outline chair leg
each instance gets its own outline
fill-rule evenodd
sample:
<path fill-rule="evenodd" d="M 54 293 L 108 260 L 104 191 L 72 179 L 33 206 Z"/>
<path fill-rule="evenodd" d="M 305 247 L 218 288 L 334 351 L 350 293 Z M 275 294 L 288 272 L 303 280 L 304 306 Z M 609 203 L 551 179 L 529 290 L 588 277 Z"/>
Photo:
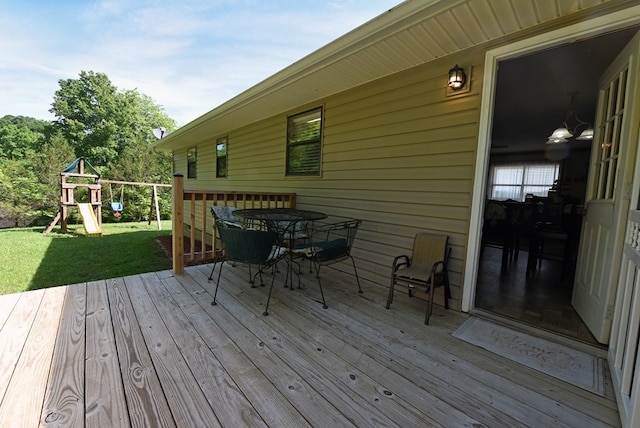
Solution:
<path fill-rule="evenodd" d="M 212 268 L 211 272 L 208 278 L 209 283 L 210 282 L 212 281 L 214 272 L 217 262 L 214 262 Z"/>
<path fill-rule="evenodd" d="M 219 270 L 217 279 L 216 283 L 216 287 L 214 293 L 213 300 L 210 304 L 214 306 L 217 305 L 217 300 L 216 302 L 217 294 L 218 290 L 221 276 L 223 267 L 224 265 L 224 261 L 220 264 L 220 268 Z M 212 273 L 213 275 L 213 270 Z"/>
<path fill-rule="evenodd" d="M 316 278 L 317 278 L 321 294 L 322 302 L 324 310 L 325 309 L 329 308 L 328 307 L 326 303 L 322 287 L 319 271 L 320 271 L 320 265 L 318 264 L 316 264 Z"/>
<path fill-rule="evenodd" d="M 275 275 L 273 275 L 272 278 L 268 295 L 267 304 L 266 302 L 265 310 L 263 313 L 264 317 L 265 316 L 269 315 L 268 310 L 269 305 L 272 292 L 275 279 Z"/>
<path fill-rule="evenodd" d="M 265 285 L 263 279 L 262 275 L 263 273 L 264 267 L 260 267 L 258 270 L 258 272 L 254 275 L 253 280 L 251 286 L 251 288 L 256 288 L 255 281 L 258 276 L 259 276 L 260 281 L 260 285 L 261 287 Z"/>
<path fill-rule="evenodd" d="M 248 267 L 249 275 L 249 279 L 250 287 L 252 288 L 256 288 L 255 281 L 256 278 L 260 272 L 261 271 L 256 272 L 255 276 L 254 274 L 253 276 L 252 271 L 251 264 L 249 264 Z"/>
<path fill-rule="evenodd" d="M 395 276 L 393 272 L 392 271 L 388 296 L 386 304 L 386 309 L 390 309 L 390 305 L 393 301 L 393 297 L 395 282 Z"/>
<path fill-rule="evenodd" d="M 286 270 L 286 274 L 284 284 L 284 288 L 288 288 L 292 291 L 294 289 L 293 284 L 293 265 L 292 265 L 290 260 L 286 260 L 287 265 Z M 301 288 L 300 286 L 300 282 L 299 283 L 299 288 Z M 298 276 L 299 280 L 300 281 L 300 278 Z"/>
<path fill-rule="evenodd" d="M 435 277 L 432 275 L 430 288 L 429 293 L 429 300 L 424 324 L 427 325 L 429 324 L 429 320 L 432 313 L 434 294 L 434 289 L 435 289 L 433 281 L 435 281 Z"/>
<path fill-rule="evenodd" d="M 292 264 L 296 264 L 298 267 L 298 272 L 297 276 L 298 280 L 298 289 L 302 289 L 301 281 L 302 269 L 302 265 L 296 261 L 295 262 L 292 258 L 291 262 Z M 292 281 L 293 279 L 293 270 L 292 272 Z"/>
<path fill-rule="evenodd" d="M 449 306 L 448 301 L 451 297 L 451 293 L 450 286 L 448 278 L 448 274 L 446 270 L 445 272 L 443 281 L 445 300 L 444 298 L 445 309 L 449 310 Z"/>
<path fill-rule="evenodd" d="M 355 260 L 350 256 L 354 270 L 354 271 L 358 286 L 358 291 L 361 295 L 363 293 L 360 283 L 359 278 L 356 267 L 355 262 Z"/>

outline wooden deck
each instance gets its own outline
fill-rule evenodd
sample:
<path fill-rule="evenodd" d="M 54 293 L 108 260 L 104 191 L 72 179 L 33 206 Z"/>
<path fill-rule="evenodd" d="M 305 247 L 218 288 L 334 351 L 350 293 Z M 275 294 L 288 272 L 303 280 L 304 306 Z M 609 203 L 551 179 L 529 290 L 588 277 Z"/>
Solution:
<path fill-rule="evenodd" d="M 425 303 L 399 295 L 390 311 L 384 310 L 385 288 L 363 282 L 364 294 L 359 295 L 350 277 L 327 268 L 324 283 L 329 310 L 318 304 L 319 291 L 313 275 L 303 275 L 304 289 L 285 290 L 277 278 L 269 316 L 261 316 L 268 288 L 250 289 L 244 268 L 225 267 L 217 306 L 210 306 L 213 284 L 206 282 L 210 265 L 187 267 L 184 275 L 174 277 L 171 270 L 0 297 L 0 427 L 64 426 L 77 427 L 179 426 L 183 427 L 250 426 L 293 427 L 398 426 L 581 427 L 618 426 L 620 422 L 614 398 L 603 398 L 497 356 L 452 337 L 451 333 L 467 316 L 437 307 L 430 326 L 422 325 Z"/>

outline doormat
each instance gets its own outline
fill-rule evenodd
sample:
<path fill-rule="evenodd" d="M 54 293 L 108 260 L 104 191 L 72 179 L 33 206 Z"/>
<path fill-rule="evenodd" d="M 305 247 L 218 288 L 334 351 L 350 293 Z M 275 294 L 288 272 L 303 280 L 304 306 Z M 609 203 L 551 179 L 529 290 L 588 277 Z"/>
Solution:
<path fill-rule="evenodd" d="M 604 397 L 604 379 L 606 363 L 604 359 L 572 348 L 507 328 L 497 324 L 474 317 L 470 317 L 452 335 L 457 338 L 524 365 L 571 384 Z"/>

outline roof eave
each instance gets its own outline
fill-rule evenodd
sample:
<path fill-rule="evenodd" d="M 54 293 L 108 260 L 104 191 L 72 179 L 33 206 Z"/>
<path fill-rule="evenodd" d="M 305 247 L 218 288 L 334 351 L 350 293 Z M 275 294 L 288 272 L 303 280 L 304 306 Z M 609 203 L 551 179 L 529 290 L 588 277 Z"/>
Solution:
<path fill-rule="evenodd" d="M 188 141 L 180 145 L 178 141 L 213 119 L 217 120 L 282 89 L 293 82 L 298 81 L 314 71 L 327 67 L 343 58 L 376 42 L 380 37 L 408 19 L 415 20 L 417 12 L 424 16 L 424 10 L 432 10 L 434 6 L 447 7 L 454 3 L 459 3 L 466 0 L 430 0 L 418 2 L 405 1 L 322 47 L 248 89 L 178 129 L 154 144 L 154 148 L 168 151 L 188 145 Z M 316 93 L 316 100 L 333 94 L 338 91 L 325 91 Z M 264 117 L 253 117 L 257 120 L 269 117 L 279 112 L 269 111 L 264 113 Z M 300 101 L 292 99 L 290 102 L 291 108 L 300 105 Z M 303 102 L 313 102 L 307 96 Z M 363 80 L 360 84 L 367 82 Z"/>

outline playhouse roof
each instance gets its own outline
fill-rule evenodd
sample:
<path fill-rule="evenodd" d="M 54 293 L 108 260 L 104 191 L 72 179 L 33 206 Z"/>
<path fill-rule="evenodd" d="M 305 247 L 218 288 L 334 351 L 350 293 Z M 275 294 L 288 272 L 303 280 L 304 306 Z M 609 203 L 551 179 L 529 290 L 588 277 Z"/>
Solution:
<path fill-rule="evenodd" d="M 80 167 L 81 163 L 82 163 L 82 167 L 84 168 L 88 167 L 96 176 L 100 177 L 100 174 L 95 167 L 94 167 L 86 160 L 82 157 L 76 159 L 61 172 L 66 174 L 73 173 L 75 169 Z"/>

